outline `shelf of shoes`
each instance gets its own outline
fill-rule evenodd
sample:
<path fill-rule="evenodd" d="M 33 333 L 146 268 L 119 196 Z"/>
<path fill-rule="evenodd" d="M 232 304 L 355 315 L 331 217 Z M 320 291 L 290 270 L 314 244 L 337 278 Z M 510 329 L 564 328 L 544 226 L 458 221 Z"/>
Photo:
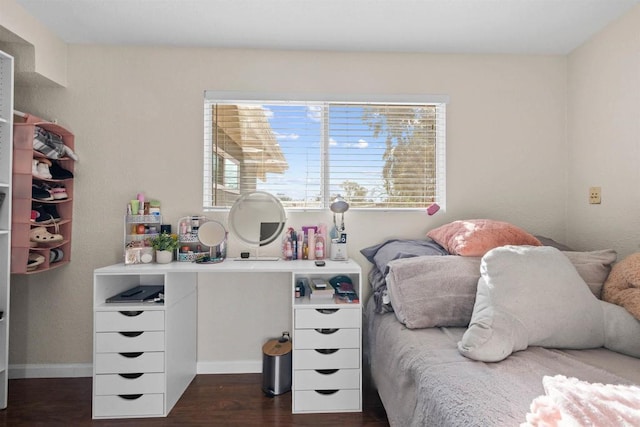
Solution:
<path fill-rule="evenodd" d="M 23 117 L 14 116 L 13 151 L 12 242 L 11 272 L 15 274 L 32 274 L 63 266 L 70 262 L 71 255 L 74 177 L 73 173 L 75 160 L 74 147 L 74 135 L 63 127 L 28 114 Z M 43 130 L 59 137 L 66 148 L 65 152 L 59 155 L 46 155 L 41 151 L 34 149 L 34 137 L 39 130 Z M 59 157 L 54 159 L 48 157 Z"/>

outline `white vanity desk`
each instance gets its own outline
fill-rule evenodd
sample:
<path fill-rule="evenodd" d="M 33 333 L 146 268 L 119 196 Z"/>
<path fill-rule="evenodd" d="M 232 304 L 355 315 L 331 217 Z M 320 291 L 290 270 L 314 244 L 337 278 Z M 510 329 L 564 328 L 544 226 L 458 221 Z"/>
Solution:
<path fill-rule="evenodd" d="M 362 304 L 318 303 L 307 296 L 295 299 L 295 283 L 301 278 L 323 278 L 327 280 L 338 275 L 348 276 L 362 297 L 362 270 L 355 261 L 326 261 L 326 266 L 318 267 L 311 261 L 238 261 L 228 259 L 219 264 L 199 264 L 188 262 L 175 262 L 168 264 L 113 265 L 94 270 L 94 333 L 93 418 L 166 417 L 196 374 L 197 355 L 198 287 L 229 285 L 225 279 L 222 283 L 198 283 L 198 277 L 215 279 L 216 274 L 227 279 L 251 273 L 255 276 L 272 275 L 290 291 L 293 350 L 292 409 L 294 413 L 362 411 Z M 164 285 L 165 303 L 124 304 L 106 303 L 105 299 L 138 285 Z M 237 316 L 248 315 L 238 302 Z"/>

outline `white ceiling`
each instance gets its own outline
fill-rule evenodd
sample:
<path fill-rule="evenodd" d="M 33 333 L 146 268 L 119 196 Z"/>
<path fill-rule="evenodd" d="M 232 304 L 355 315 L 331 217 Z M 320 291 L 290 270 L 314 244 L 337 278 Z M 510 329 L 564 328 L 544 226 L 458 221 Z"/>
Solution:
<path fill-rule="evenodd" d="M 76 44 L 155 45 L 214 47 L 319 50 L 456 53 L 492 53 L 567 54 L 637 4 L 640 0 L 15 0 L 65 42 Z"/>

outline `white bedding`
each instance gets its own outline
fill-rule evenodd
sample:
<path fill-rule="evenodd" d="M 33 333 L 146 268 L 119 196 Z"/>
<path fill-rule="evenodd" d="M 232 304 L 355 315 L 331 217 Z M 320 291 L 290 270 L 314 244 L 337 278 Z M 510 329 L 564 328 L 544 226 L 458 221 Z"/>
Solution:
<path fill-rule="evenodd" d="M 366 312 L 366 351 L 374 381 L 392 426 L 517 426 L 525 421 L 531 402 L 545 393 L 542 383 L 543 376 L 563 375 L 594 383 L 640 385 L 640 360 L 604 349 L 580 350 L 558 350 L 533 347 L 515 354 L 500 363 L 488 363 L 469 360 L 458 353 L 457 344 L 464 332 L 465 328 L 431 328 L 411 330 L 399 323 L 393 313 L 375 314 L 370 300 Z"/>

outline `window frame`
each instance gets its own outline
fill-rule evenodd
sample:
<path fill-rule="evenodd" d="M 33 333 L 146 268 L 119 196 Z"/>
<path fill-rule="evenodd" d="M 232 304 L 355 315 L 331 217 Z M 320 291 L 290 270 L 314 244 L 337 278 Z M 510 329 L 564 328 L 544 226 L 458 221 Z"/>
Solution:
<path fill-rule="evenodd" d="M 446 129 L 447 125 L 446 108 L 449 101 L 449 95 L 418 94 L 398 95 L 328 94 L 287 93 L 270 93 L 254 92 L 205 90 L 203 104 L 204 118 L 203 193 L 203 208 L 204 212 L 229 211 L 230 207 L 213 206 L 212 188 L 213 168 L 210 159 L 213 146 L 212 138 L 207 138 L 213 133 L 211 120 L 208 116 L 211 104 L 253 103 L 257 104 L 280 103 L 284 104 L 292 103 L 319 102 L 353 104 L 364 104 L 368 103 L 414 105 L 437 104 L 443 125 L 436 134 L 436 186 L 435 201 L 443 211 L 446 207 Z M 329 181 L 323 176 L 327 171 L 322 168 L 321 191 L 323 198 L 321 207 L 284 207 L 288 211 L 310 212 L 326 210 L 331 202 L 328 191 Z M 428 206 L 420 207 L 351 207 L 352 210 L 383 212 L 414 211 L 423 211 Z M 321 145 L 321 157 L 328 157 L 328 147 Z"/>

